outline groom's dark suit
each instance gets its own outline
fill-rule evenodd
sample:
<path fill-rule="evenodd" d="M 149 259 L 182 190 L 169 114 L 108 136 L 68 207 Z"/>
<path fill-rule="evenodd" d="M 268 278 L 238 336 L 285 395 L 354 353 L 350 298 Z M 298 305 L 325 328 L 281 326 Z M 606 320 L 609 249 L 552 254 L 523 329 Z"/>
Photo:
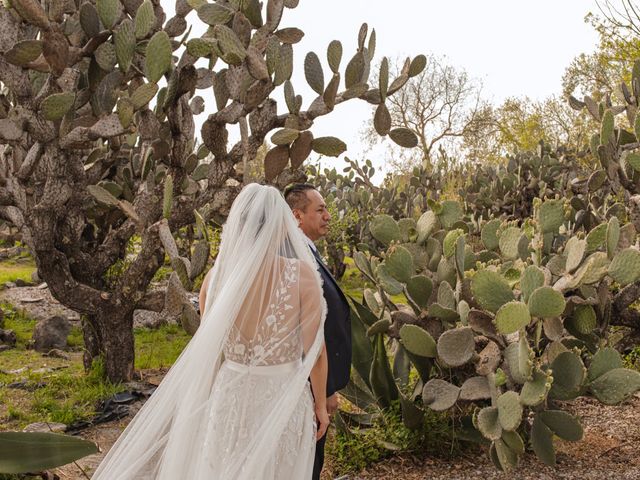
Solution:
<path fill-rule="evenodd" d="M 350 377 L 351 353 L 352 353 L 351 338 L 350 308 L 346 298 L 342 291 L 315 249 L 310 247 L 319 266 L 319 271 L 323 280 L 323 291 L 328 310 L 324 326 L 324 331 L 328 360 L 327 398 L 347 385 Z M 327 434 L 317 442 L 313 475 L 313 480 L 319 480 L 324 460 L 324 448 Z"/>

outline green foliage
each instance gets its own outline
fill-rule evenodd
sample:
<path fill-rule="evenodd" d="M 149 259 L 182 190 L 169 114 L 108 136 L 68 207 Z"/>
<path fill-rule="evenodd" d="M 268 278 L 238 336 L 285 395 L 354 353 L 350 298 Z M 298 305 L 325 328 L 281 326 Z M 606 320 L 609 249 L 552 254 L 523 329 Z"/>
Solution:
<path fill-rule="evenodd" d="M 403 424 L 400 403 L 395 401 L 390 408 L 376 418 L 371 426 L 365 427 L 354 426 L 348 429 L 338 428 L 333 435 L 329 436 L 326 448 L 327 455 L 330 460 L 330 469 L 341 474 L 354 473 L 399 451 L 413 453 L 420 455 L 426 453 L 438 455 L 450 454 L 458 450 L 450 417 L 433 412 L 427 412 L 424 421 L 419 429 L 415 430 L 409 429 Z M 340 413 L 348 422 L 350 413 Z"/>
<path fill-rule="evenodd" d="M 77 421 L 90 419 L 95 413 L 100 401 L 124 390 L 124 385 L 114 384 L 105 379 L 104 363 L 100 357 L 95 359 L 90 370 L 85 373 L 82 361 L 82 333 L 78 327 L 73 327 L 68 339 L 70 347 L 69 360 L 54 358 L 44 358 L 40 353 L 27 348 L 36 322 L 21 311 L 8 304 L 2 305 L 6 328 L 16 331 L 17 347 L 0 353 L 0 363 L 4 372 L 18 369 L 18 373 L 0 373 L 0 386 L 25 379 L 28 388 L 34 390 L 27 399 L 20 395 L 21 390 L 0 387 L 0 397 L 7 410 L 0 409 L 0 416 L 5 415 L 7 428 L 21 428 L 29 423 L 47 421 L 69 424 Z M 190 336 L 178 325 L 164 325 L 155 330 L 135 329 L 136 355 L 136 369 L 161 369 L 170 367 L 188 342 Z M 45 365 L 55 370 L 38 372 Z"/>
<path fill-rule="evenodd" d="M 7 282 L 14 282 L 19 279 L 20 279 L 26 282 L 31 282 L 31 276 L 35 269 L 35 263 L 30 257 L 23 257 L 25 258 L 11 259 L 0 262 L 0 286 Z"/>
<path fill-rule="evenodd" d="M 191 337 L 181 328 L 177 325 L 162 325 L 157 329 L 151 330 L 142 328 L 134 330 L 136 341 L 136 354 L 135 367 L 138 369 L 147 369 L 166 368 L 171 366 L 185 347 Z"/>

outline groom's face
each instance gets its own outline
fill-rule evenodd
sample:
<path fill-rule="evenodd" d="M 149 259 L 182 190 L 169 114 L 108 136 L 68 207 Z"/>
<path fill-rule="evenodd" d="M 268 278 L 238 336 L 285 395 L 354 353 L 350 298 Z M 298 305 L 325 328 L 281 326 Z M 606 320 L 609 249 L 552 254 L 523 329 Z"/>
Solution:
<path fill-rule="evenodd" d="M 330 216 L 323 198 L 321 194 L 315 190 L 308 190 L 305 192 L 309 203 L 304 210 L 295 209 L 293 213 L 298 220 L 300 227 L 307 237 L 315 241 L 326 235 L 328 231 L 328 225 L 330 220 Z"/>

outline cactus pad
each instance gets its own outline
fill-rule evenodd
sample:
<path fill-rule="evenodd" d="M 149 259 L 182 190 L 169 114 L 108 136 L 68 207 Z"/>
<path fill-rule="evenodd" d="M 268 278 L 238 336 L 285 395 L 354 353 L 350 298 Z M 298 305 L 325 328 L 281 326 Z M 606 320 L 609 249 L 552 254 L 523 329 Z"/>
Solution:
<path fill-rule="evenodd" d="M 382 214 L 374 217 L 369 226 L 371 233 L 375 239 L 384 245 L 388 245 L 393 241 L 399 241 L 401 238 L 400 230 L 395 220 L 390 215 Z"/>
<path fill-rule="evenodd" d="M 432 358 L 436 357 L 436 343 L 432 336 L 425 330 L 419 326 L 407 324 L 402 326 L 399 332 L 402 343 L 406 350 L 415 355 Z"/>
<path fill-rule="evenodd" d="M 422 392 L 422 397 L 424 404 L 434 411 L 444 411 L 452 407 L 458 399 L 460 391 L 460 388 L 444 380 L 438 379 L 430 379 L 424 386 Z"/>
<path fill-rule="evenodd" d="M 520 393 L 520 401 L 523 405 L 530 406 L 537 406 L 545 400 L 553 382 L 553 377 L 550 375 L 537 368 L 534 371 L 531 379 L 525 382 Z"/>
<path fill-rule="evenodd" d="M 628 398 L 640 389 L 640 372 L 633 370 L 622 368 L 616 368 L 606 372 L 591 382 L 590 387 L 591 392 L 603 403 L 609 405 L 617 404 Z"/>
<path fill-rule="evenodd" d="M 490 399 L 491 395 L 487 377 L 483 376 L 477 376 L 467 379 L 462 385 L 460 393 L 460 400 L 469 401 L 474 401 Z"/>
<path fill-rule="evenodd" d="M 423 275 L 417 275 L 412 277 L 409 280 L 406 285 L 406 289 L 407 293 L 413 302 L 421 308 L 425 308 L 428 306 L 433 288 L 433 283 L 430 278 Z"/>
<path fill-rule="evenodd" d="M 523 408 L 520 402 L 518 393 L 514 391 L 507 391 L 498 397 L 496 401 L 496 405 L 498 409 L 498 417 L 500 425 L 503 430 L 510 431 L 516 430 L 522 421 Z"/>
<path fill-rule="evenodd" d="M 529 324 L 531 320 L 531 317 L 528 306 L 522 302 L 512 301 L 503 305 L 498 311 L 495 318 L 495 324 L 499 332 L 503 334 L 508 334 L 516 332 Z"/>
<path fill-rule="evenodd" d="M 575 398 L 580 394 L 586 371 L 581 359 L 574 352 L 563 352 L 556 357 L 551 365 L 552 374 L 554 379 L 549 395 L 553 398 L 560 400 L 569 400 Z"/>
<path fill-rule="evenodd" d="M 559 291 L 547 286 L 543 286 L 535 290 L 530 296 L 527 305 L 532 316 L 542 318 L 547 318 L 560 316 L 564 311 L 566 304 L 564 297 Z"/>
<path fill-rule="evenodd" d="M 611 347 L 606 347 L 599 350 L 592 358 L 588 370 L 588 379 L 592 381 L 600 377 L 611 370 L 618 369 L 623 367 L 623 359 L 618 351 Z"/>
<path fill-rule="evenodd" d="M 502 432 L 502 428 L 499 421 L 499 414 L 498 407 L 485 407 L 478 413 L 476 422 L 479 430 L 485 438 L 492 440 L 497 440 L 501 438 Z"/>
<path fill-rule="evenodd" d="M 558 200 L 547 200 L 542 203 L 539 208 L 537 217 L 542 233 L 556 233 L 564 221 L 564 206 L 562 201 Z"/>
<path fill-rule="evenodd" d="M 556 435 L 564 440 L 571 441 L 578 441 L 582 439 L 583 435 L 583 429 L 578 418 L 567 413 L 567 412 L 560 410 L 546 410 L 538 413 L 539 417 L 550 430 Z"/>
<path fill-rule="evenodd" d="M 471 360 L 475 352 L 475 345 L 473 332 L 470 327 L 464 327 L 449 330 L 445 332 L 438 338 L 437 347 L 438 357 L 447 365 L 451 367 L 459 367 Z"/>
<path fill-rule="evenodd" d="M 623 287 L 634 282 L 640 278 L 640 251 L 631 247 L 620 251 L 616 254 L 608 268 L 608 274 Z"/>
<path fill-rule="evenodd" d="M 515 299 L 512 289 L 503 277 L 499 273 L 488 270 L 481 270 L 474 275 L 471 284 L 471 289 L 474 297 L 480 304 L 484 308 L 492 312 L 497 312 L 501 306 Z"/>
<path fill-rule="evenodd" d="M 413 258 L 410 252 L 406 248 L 399 246 L 394 246 L 389 251 L 384 263 L 385 263 L 388 272 L 397 280 L 403 283 L 408 282 L 414 273 L 414 269 Z"/>

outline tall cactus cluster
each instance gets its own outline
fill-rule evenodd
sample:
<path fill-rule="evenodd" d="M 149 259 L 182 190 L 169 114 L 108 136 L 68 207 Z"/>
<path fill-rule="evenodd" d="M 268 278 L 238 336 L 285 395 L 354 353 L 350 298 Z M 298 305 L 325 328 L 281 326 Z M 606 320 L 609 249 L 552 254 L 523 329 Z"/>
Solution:
<path fill-rule="evenodd" d="M 431 207 L 417 218 L 395 219 L 385 214 L 374 215 L 368 228 L 374 240 L 353 255 L 356 265 L 371 287 L 364 290 L 362 303 L 354 302 L 354 381 L 345 394 L 358 403 L 361 398 L 373 399 L 384 408 L 399 399 L 405 424 L 412 429 L 421 425 L 425 410 L 446 411 L 457 405 L 474 405 L 469 435 L 489 444 L 490 458 L 503 470 L 515 468 L 528 443 L 543 463 L 555 464 L 554 436 L 571 441 L 579 440 L 583 434 L 579 419 L 564 411 L 559 401 L 571 400 L 580 395 L 590 395 L 607 404 L 618 404 L 640 389 L 640 372 L 624 369 L 622 359 L 615 346 L 620 337 L 609 330 L 618 295 L 640 281 L 640 254 L 635 230 L 630 222 L 622 226 L 616 215 L 588 232 L 572 228 L 575 212 L 568 201 L 561 199 L 534 200 L 534 215 L 520 222 L 497 219 L 479 222 L 456 201 L 431 202 Z M 411 368 L 418 372 L 417 381 L 409 381 Z"/>
<path fill-rule="evenodd" d="M 377 105 L 383 116 L 384 102 L 424 68 L 425 56 L 409 59 L 397 78 L 373 86 L 368 81 L 377 40 L 365 23 L 358 32 L 355 52 L 348 62 L 342 62 L 343 45 L 334 40 L 326 50 L 326 61 L 313 52 L 305 56 L 305 78 L 317 96 L 306 106 L 291 84 L 294 46 L 305 35 L 299 28 L 279 26 L 287 10 L 298 6 L 298 0 L 216 0 L 176 0 L 174 17 L 168 20 L 158 0 L 6 0 L 0 12 L 0 81 L 5 88 L 0 96 L 0 218 L 19 228 L 37 263 L 38 273 L 61 303 L 86 315 L 85 334 L 88 364 L 95 355 L 105 355 L 107 373 L 113 381 L 129 380 L 133 372 L 132 314 L 135 308 L 161 309 L 165 305 L 183 315 L 190 331 L 197 326 L 197 318 L 178 286 L 188 290 L 206 262 L 204 229 L 192 251 L 178 254 L 170 237 L 195 224 L 200 212 L 206 221 L 223 219 L 244 181 L 243 172 L 268 137 L 274 145 L 265 158 L 265 180 L 280 186 L 305 177 L 301 165 L 312 151 L 332 157 L 341 154 L 347 146 L 336 137 L 315 137 L 311 131 L 315 118 L 331 113 L 338 104 L 357 97 Z M 152 278 L 167 254 L 175 271 L 167 300 L 157 291 L 146 291 Z M 141 246 L 116 280 L 105 281 L 105 273 L 126 254 L 126 247 L 135 239 Z M 381 133 L 408 147 L 416 143 L 410 131 L 381 129 Z M 202 36 L 194 38 L 186 18 L 190 13 L 208 27 Z M 202 145 L 196 141 L 194 117 L 207 109 L 209 114 L 201 129 Z M 282 87 L 287 110 L 281 112 L 271 94 Z M 229 128 L 239 124 L 240 140 L 234 145 L 229 145 Z M 209 105 L 195 92 L 212 90 L 216 105 Z"/>

